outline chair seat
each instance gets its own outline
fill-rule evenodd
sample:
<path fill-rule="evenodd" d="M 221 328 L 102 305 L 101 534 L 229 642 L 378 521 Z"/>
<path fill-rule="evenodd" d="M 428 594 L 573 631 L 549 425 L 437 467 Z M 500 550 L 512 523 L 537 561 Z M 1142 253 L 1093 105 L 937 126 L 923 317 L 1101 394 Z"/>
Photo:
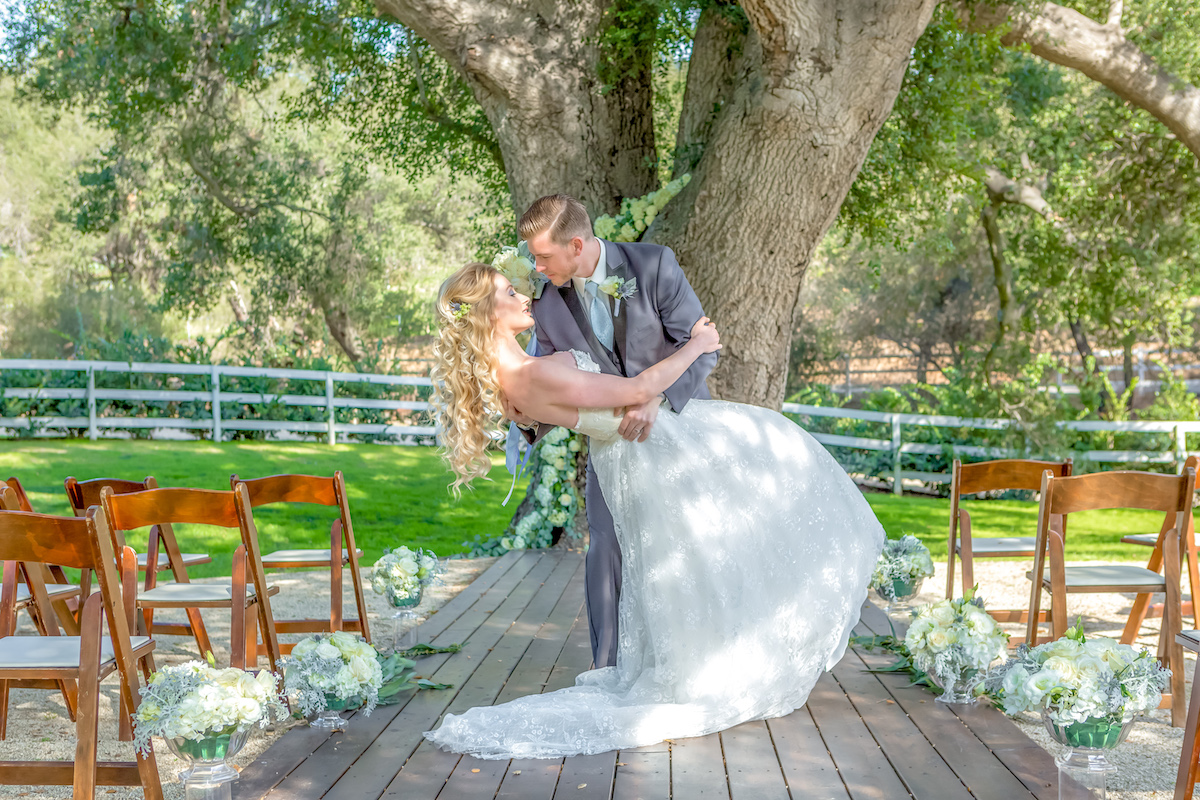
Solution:
<path fill-rule="evenodd" d="M 80 636 L 9 636 L 0 638 L 0 669 L 71 669 L 80 667 Z M 101 640 L 101 655 L 102 665 L 112 663 L 115 658 L 110 638 L 106 636 Z M 133 636 L 131 642 L 134 653 L 148 646 L 153 647 L 153 639 L 145 636 Z"/>
<path fill-rule="evenodd" d="M 325 549 L 291 549 L 275 551 L 262 556 L 261 560 L 264 568 L 276 568 L 290 566 L 319 566 L 328 565 L 332 559 L 332 549 Z M 342 563 L 346 565 L 349 561 L 348 554 L 343 550 Z M 361 557 L 364 553 L 356 547 L 356 555 Z"/>
<path fill-rule="evenodd" d="M 158 585 L 148 590 L 142 588 L 138 592 L 138 606 L 151 607 L 157 605 L 170 605 L 178 607 L 184 603 L 195 608 L 205 604 L 215 606 L 228 605 L 232 597 L 232 583 L 178 583 L 171 582 Z M 255 588 L 251 582 L 245 586 L 247 599 L 256 597 Z M 275 595 L 280 590 L 275 586 L 268 586 L 268 595 Z"/>
<path fill-rule="evenodd" d="M 1036 547 L 1036 537 L 972 537 L 971 548 L 973 556 L 1005 556 L 1009 555 L 1028 556 L 1034 556 Z M 956 543 L 956 552 L 961 553 L 961 545 Z"/>
<path fill-rule="evenodd" d="M 71 584 L 44 584 L 48 598 L 52 600 L 78 595 L 80 591 L 79 586 Z M 28 586 L 24 584 L 18 584 L 16 594 L 16 605 L 22 605 L 28 603 L 31 597 Z"/>
<path fill-rule="evenodd" d="M 211 563 L 213 559 L 208 554 L 180 553 L 183 566 L 188 566 Z M 170 566 L 169 554 L 163 552 L 159 552 L 157 560 L 157 565 L 160 570 Z M 139 569 L 146 569 L 148 562 L 148 554 L 144 553 L 137 553 L 136 558 Z"/>
<path fill-rule="evenodd" d="M 1068 591 L 1086 591 L 1100 587 L 1124 587 L 1131 591 L 1165 591 L 1165 580 L 1161 574 L 1142 567 L 1118 564 L 1106 565 L 1067 565 L 1064 571 L 1065 583 Z M 1048 566 L 1043 577 L 1043 584 L 1047 589 L 1052 585 Z M 1034 574 L 1030 571 L 1026 575 L 1031 581 Z"/>

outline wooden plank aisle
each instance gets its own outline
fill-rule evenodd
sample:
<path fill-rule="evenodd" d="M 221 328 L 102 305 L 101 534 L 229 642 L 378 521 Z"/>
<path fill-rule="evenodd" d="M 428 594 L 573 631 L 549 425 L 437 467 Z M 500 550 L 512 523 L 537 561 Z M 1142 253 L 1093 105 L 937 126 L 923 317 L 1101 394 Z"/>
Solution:
<path fill-rule="evenodd" d="M 577 553 L 530 551 L 505 555 L 421 626 L 421 639 L 438 644 L 463 643 L 461 653 L 424 658 L 419 663 L 427 677 L 455 685 L 451 690 L 414 692 L 398 705 L 380 708 L 370 718 L 355 714 L 347 732 L 334 735 L 301 727 L 291 731 L 246 769 L 233 789 L 236 798 L 355 800 L 385 797 L 409 800 L 746 800 L 901 800 L 1053 800 L 1057 795 L 1056 771 L 1050 756 L 995 710 L 985 706 L 955 708 L 933 703 L 933 696 L 900 676 L 866 672 L 891 661 L 889 655 L 850 650 L 832 672 L 821 676 L 806 706 L 783 718 L 748 722 L 718 734 L 611 753 L 562 759 L 484 760 L 447 753 L 429 745 L 421 736 L 445 715 L 568 686 L 592 661 L 583 598 L 583 558 Z M 887 618 L 871 605 L 865 606 L 858 632 L 889 632 Z"/>

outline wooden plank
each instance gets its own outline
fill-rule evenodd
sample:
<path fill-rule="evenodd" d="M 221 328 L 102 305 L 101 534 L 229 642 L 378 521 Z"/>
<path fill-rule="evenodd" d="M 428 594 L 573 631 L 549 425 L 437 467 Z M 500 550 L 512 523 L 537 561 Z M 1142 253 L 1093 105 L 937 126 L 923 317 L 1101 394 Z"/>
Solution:
<path fill-rule="evenodd" d="M 258 759 L 243 770 L 238 781 L 232 785 L 232 795 L 239 800 L 249 800 L 263 796 L 297 768 L 329 739 L 330 731 L 298 727 L 290 730 L 275 743 Z M 518 563 L 522 551 L 510 551 L 498 559 L 461 592 L 445 604 L 439 613 L 434 615 L 421 626 L 421 631 L 430 628 L 429 639 L 458 619 L 464 610 L 471 606 Z M 399 711 L 399 707 L 385 707 L 376 711 L 376 721 L 387 722 Z M 433 663 L 423 659 L 419 666 L 433 668 Z M 438 661 L 444 661 L 447 656 L 441 656 Z M 429 626 L 435 617 L 438 622 Z M 359 714 L 352 719 L 358 720 Z"/>
<path fill-rule="evenodd" d="M 811 692 L 807 706 L 836 767 L 854 800 L 897 800 L 911 796 L 897 775 L 894 768 L 832 676 L 827 673 L 821 676 Z"/>
<path fill-rule="evenodd" d="M 691 800 L 726 800 L 730 797 L 728 783 L 723 763 L 723 755 L 718 734 L 706 736 L 673 740 L 671 744 L 671 796 Z"/>
<path fill-rule="evenodd" d="M 566 586 L 579 569 L 579 558 L 546 558 L 554 569 L 541 581 L 539 571 L 532 571 L 523 583 L 523 588 L 538 581 L 533 598 L 466 682 L 447 708 L 446 713 L 460 713 L 472 707 L 494 705 L 499 692 L 531 644 L 533 637 L 542 627 L 561 597 Z M 478 800 L 493 798 L 506 774 L 508 760 L 486 760 L 464 757 L 447 778 L 445 791 L 448 797 Z M 422 746 L 431 746 L 427 741 Z"/>
<path fill-rule="evenodd" d="M 671 797 L 671 769 L 669 748 L 658 749 L 641 748 L 621 751 L 613 783 L 612 800 L 651 800 L 657 798 L 665 799 Z"/>
<path fill-rule="evenodd" d="M 583 610 L 584 593 L 583 564 L 581 559 L 575 571 L 568 579 L 553 610 L 539 630 L 496 699 L 496 703 L 503 703 L 519 697 L 543 692 L 553 668 L 565 645 L 572 626 Z"/>
<path fill-rule="evenodd" d="M 594 755 L 580 756 L 565 759 L 554 795 L 554 800 L 611 800 L 617 761 L 617 753 L 603 753 Z"/>
<path fill-rule="evenodd" d="M 569 633 L 565 644 L 551 672 L 544 691 L 551 691 L 574 685 L 576 677 L 582 672 L 589 670 L 592 665 L 592 657 L 589 626 L 585 607 L 581 609 Z"/>
<path fill-rule="evenodd" d="M 936 703 L 931 692 L 922 687 L 911 686 L 907 675 L 878 674 L 876 678 L 927 739 L 932 742 L 941 756 L 977 800 L 1032 800 L 1033 796 L 1017 778 L 1002 764 L 996 764 L 996 757 L 958 717 L 944 704 Z M 851 651 L 866 668 L 880 668 L 889 665 L 894 658 L 888 653 Z"/>
<path fill-rule="evenodd" d="M 553 795 L 559 779 L 564 759 L 520 759 L 508 762 L 509 769 L 505 775 L 496 796 L 496 800 L 549 800 Z"/>
<path fill-rule="evenodd" d="M 768 720 L 766 724 L 772 735 L 774 746 L 786 780 L 795 797 L 802 797 L 806 800 L 850 800 L 850 796 L 841 778 L 806 705 L 785 717 Z"/>
<path fill-rule="evenodd" d="M 723 748 L 731 800 L 788 800 L 789 794 L 784 775 L 766 724 L 762 721 L 752 721 L 741 724 L 722 732 L 720 736 Z"/>
<path fill-rule="evenodd" d="M 562 560 L 559 555 L 530 555 L 537 559 L 535 566 L 523 575 L 519 583 L 466 641 L 461 652 L 451 657 L 431 677 L 435 681 L 454 684 L 456 688 L 439 692 L 419 691 L 331 789 L 326 797 L 352 800 L 392 792 L 398 766 L 415 753 L 424 740 L 422 733 L 433 728 L 446 710 L 453 706 L 470 686 L 472 676 L 487 663 L 493 649 L 534 598 L 544 579 Z M 448 771 L 439 777 L 442 784 L 450 776 Z M 396 791 L 405 784 L 396 784 Z"/>
<path fill-rule="evenodd" d="M 390 782 L 383 797 L 390 798 L 405 798 L 405 800 L 433 800 L 442 792 L 447 778 L 462 757 L 422 743 Z M 364 798 L 377 796 L 374 791 L 357 794 L 347 791 L 345 796 Z M 389 779 L 394 772 L 392 768 L 387 770 Z"/>
<path fill-rule="evenodd" d="M 970 792 L 904 711 L 899 707 L 883 685 L 860 664 L 853 664 L 850 659 L 844 658 L 833 670 L 833 674 L 910 792 L 916 798 L 934 800 L 971 800 Z M 940 737 L 968 734 L 965 730 L 952 728 L 942 732 Z"/>

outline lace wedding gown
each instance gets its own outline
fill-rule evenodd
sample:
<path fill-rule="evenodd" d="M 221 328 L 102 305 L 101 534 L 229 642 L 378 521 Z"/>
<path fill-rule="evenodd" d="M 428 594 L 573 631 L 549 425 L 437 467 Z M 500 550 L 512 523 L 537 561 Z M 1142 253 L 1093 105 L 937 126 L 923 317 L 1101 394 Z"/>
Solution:
<path fill-rule="evenodd" d="M 446 716 L 440 727 L 424 736 L 442 748 L 487 759 L 554 757 L 599 753 L 716 732 L 749 720 L 782 716 L 803 705 L 820 674 L 840 661 L 859 614 L 885 533 L 856 486 L 821 444 L 788 418 L 764 408 L 711 400 L 691 400 L 681 414 L 662 412 L 645 444 L 620 439 L 611 409 L 581 409 L 576 430 L 591 437 L 591 459 L 614 521 L 623 557 L 617 665 L 581 673 L 573 687 Z M 573 351 L 580 369 L 599 371 L 588 355 Z"/>

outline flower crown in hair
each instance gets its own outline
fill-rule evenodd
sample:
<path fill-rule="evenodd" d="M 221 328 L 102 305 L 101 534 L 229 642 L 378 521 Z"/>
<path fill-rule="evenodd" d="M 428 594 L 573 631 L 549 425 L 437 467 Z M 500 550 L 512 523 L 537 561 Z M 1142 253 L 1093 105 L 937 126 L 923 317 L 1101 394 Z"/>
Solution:
<path fill-rule="evenodd" d="M 470 311 L 471 307 L 470 303 L 455 301 L 448 304 L 454 318 L 460 320 L 466 317 Z"/>

